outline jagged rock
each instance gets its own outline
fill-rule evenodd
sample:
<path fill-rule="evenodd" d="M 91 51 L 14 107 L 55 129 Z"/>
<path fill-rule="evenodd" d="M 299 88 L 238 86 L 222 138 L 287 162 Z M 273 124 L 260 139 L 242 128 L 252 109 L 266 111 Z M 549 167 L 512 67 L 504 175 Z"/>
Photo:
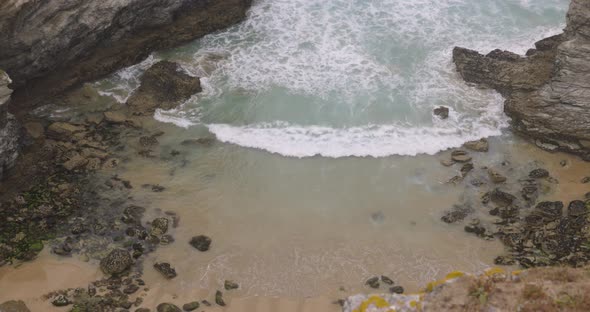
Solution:
<path fill-rule="evenodd" d="M 131 256 L 127 250 L 120 249 L 113 250 L 105 257 L 100 261 L 100 267 L 104 273 L 110 275 L 115 274 L 119 274 L 125 271 L 133 264 L 133 260 Z"/>
<path fill-rule="evenodd" d="M 478 152 L 487 152 L 489 149 L 489 143 L 487 139 L 483 138 L 482 139 L 475 141 L 471 141 L 464 143 L 464 147 L 470 150 Z"/>
<path fill-rule="evenodd" d="M 12 301 L 7 301 L 1 304 L 0 305 L 0 311 L 5 312 L 30 312 L 30 311 L 27 307 L 24 302 L 20 300 L 16 301 L 14 300 L 10 300 Z"/>
<path fill-rule="evenodd" d="M 61 122 L 57 122 L 52 124 L 48 127 L 47 132 L 48 137 L 58 140 L 63 141 L 68 141 L 72 140 L 75 134 L 85 131 L 85 127 L 74 125 L 69 123 Z"/>
<path fill-rule="evenodd" d="M 517 55 L 509 52 L 496 50 L 487 55 L 483 55 L 475 51 L 456 47 L 453 52 L 453 60 L 459 73 L 466 81 L 497 89 L 506 99 L 504 107 L 511 120 L 514 130 L 532 139 L 539 147 L 554 151 L 558 150 L 577 154 L 586 159 L 590 159 L 590 120 L 590 81 L 586 76 L 590 69 L 590 27 L 590 2 L 583 0 L 572 0 L 567 16 L 567 26 L 564 33 L 537 42 L 535 50 L 528 53 L 527 57 Z"/>
<path fill-rule="evenodd" d="M 449 108 L 444 106 L 439 106 L 433 110 L 434 115 L 435 115 L 442 119 L 447 119 L 449 116 Z"/>
<path fill-rule="evenodd" d="M 151 52 L 177 46 L 234 24 L 244 19 L 252 0 L 229 0 L 207 1 L 179 0 L 145 0 L 91 1 L 87 0 L 67 1 L 56 0 L 26 1 L 7 0 L 0 10 L 0 67 L 10 74 L 18 88 L 28 81 L 35 80 L 27 85 L 27 93 L 23 92 L 23 99 L 38 101 L 49 95 L 58 93 L 86 81 L 94 80 L 117 70 L 137 63 L 149 56 Z"/>
<path fill-rule="evenodd" d="M 141 85 L 131 96 L 127 102 L 128 107 L 132 110 L 134 114 L 152 114 L 157 108 L 168 109 L 172 109 L 182 102 L 188 99 L 194 94 L 202 91 L 199 78 L 191 76 L 182 71 L 179 65 L 175 63 L 167 61 L 160 61 L 148 69 L 141 77 Z"/>
<path fill-rule="evenodd" d="M 177 276 L 177 274 L 174 268 L 173 269 L 169 263 L 155 263 L 154 266 L 155 269 L 168 279 L 171 279 Z"/>

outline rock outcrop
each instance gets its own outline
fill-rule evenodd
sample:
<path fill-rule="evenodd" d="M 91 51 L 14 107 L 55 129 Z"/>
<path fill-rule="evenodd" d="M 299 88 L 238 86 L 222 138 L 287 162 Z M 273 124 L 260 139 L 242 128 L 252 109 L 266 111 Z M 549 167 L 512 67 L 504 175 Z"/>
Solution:
<path fill-rule="evenodd" d="M 14 93 L 19 102 L 32 102 L 45 96 L 59 93 L 82 82 L 99 78 L 116 70 L 139 62 L 155 50 L 176 46 L 241 21 L 251 4 L 251 0 L 120 0 L 116 1 L 64 0 L 8 0 L 0 2 L 0 65 L 14 80 L 14 87 L 22 89 Z M 20 88 L 26 84 L 26 90 Z"/>
<path fill-rule="evenodd" d="M 554 151 L 564 151 L 580 155 L 585 159 L 590 160 L 590 25 L 590 2 L 586 0 L 572 0 L 567 17 L 567 26 L 564 33 L 537 42 L 534 49 L 529 50 L 525 57 L 507 51 L 495 50 L 486 55 L 470 50 L 458 47 L 453 50 L 453 60 L 460 75 L 468 82 L 495 89 L 506 98 L 504 111 L 511 118 L 514 131 L 532 139 L 540 147 Z"/>
<path fill-rule="evenodd" d="M 202 91 L 199 78 L 191 76 L 182 71 L 179 65 L 175 63 L 167 61 L 160 61 L 152 66 L 142 75 L 140 87 L 131 95 L 127 102 L 129 109 L 135 114 L 139 115 L 152 114 L 158 108 L 167 109 L 172 109 L 182 102 L 188 99 L 194 94 Z"/>
<path fill-rule="evenodd" d="M 14 116 L 6 112 L 6 104 L 10 99 L 12 91 L 8 86 L 11 82 L 10 78 L 8 76 L 4 71 L 0 70 L 0 179 L 2 178 L 4 171 L 12 167 L 18 155 L 19 147 L 20 127 Z"/>

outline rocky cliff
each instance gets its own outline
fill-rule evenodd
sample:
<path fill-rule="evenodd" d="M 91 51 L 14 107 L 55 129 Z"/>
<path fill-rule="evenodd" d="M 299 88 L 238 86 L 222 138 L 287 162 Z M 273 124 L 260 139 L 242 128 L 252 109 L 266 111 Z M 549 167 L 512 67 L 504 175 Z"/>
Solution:
<path fill-rule="evenodd" d="M 103 0 L 99 1 L 81 0 L 6 0 L 0 3 L 0 65 L 12 78 L 14 87 L 18 88 L 14 95 L 14 103 L 29 102 L 42 97 L 59 93 L 82 82 L 95 79 L 140 61 L 153 51 L 178 45 L 231 25 L 243 19 L 252 0 Z"/>
<path fill-rule="evenodd" d="M 18 155 L 19 147 L 20 127 L 14 116 L 6 112 L 5 105 L 10 99 L 12 91 L 8 86 L 11 82 L 10 78 L 8 76 L 4 71 L 0 70 L 0 179 L 1 179 L 5 170 L 13 165 Z"/>
<path fill-rule="evenodd" d="M 574 153 L 590 160 L 590 0 L 572 0 L 567 16 L 567 26 L 564 33 L 537 42 L 534 49 L 529 50 L 525 57 L 507 51 L 495 50 L 486 55 L 468 49 L 456 47 L 453 52 L 453 60 L 460 75 L 468 82 L 496 89 L 506 98 L 505 111 L 512 119 L 512 126 L 515 131 L 533 139 L 538 146 L 550 150 L 556 150 Z"/>

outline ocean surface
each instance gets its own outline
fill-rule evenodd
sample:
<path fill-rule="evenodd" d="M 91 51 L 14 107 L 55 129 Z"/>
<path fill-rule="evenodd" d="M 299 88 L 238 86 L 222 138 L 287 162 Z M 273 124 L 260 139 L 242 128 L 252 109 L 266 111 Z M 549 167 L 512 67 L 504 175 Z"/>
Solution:
<path fill-rule="evenodd" d="M 201 77 L 205 90 L 177 109 L 170 111 L 157 111 L 155 118 L 186 128 L 206 128 L 224 142 L 260 149 L 285 156 L 304 157 L 318 155 L 329 157 L 433 154 L 441 150 L 459 146 L 466 141 L 499 134 L 508 124 L 502 112 L 502 99 L 496 92 L 468 87 L 457 75 L 451 60 L 453 46 L 463 46 L 486 53 L 498 47 L 523 54 L 538 40 L 560 32 L 564 26 L 568 0 L 256 0 L 245 22 L 226 31 L 207 36 L 181 48 L 155 54 L 141 64 L 121 71 L 111 78 L 98 84 L 104 94 L 114 95 L 122 103 L 137 86 L 140 73 L 160 58 L 179 61 L 187 72 Z M 444 121 L 432 116 L 432 110 L 441 104 L 451 109 L 450 118 Z"/>

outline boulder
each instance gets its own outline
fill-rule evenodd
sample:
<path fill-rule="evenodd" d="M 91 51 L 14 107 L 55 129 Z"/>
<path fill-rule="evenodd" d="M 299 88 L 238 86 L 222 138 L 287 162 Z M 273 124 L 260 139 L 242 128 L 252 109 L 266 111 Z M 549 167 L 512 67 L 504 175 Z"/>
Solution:
<path fill-rule="evenodd" d="M 121 249 L 114 249 L 105 257 L 100 261 L 100 267 L 105 274 L 110 275 L 114 275 L 122 273 L 129 269 L 134 262 L 131 256 L 128 251 Z"/>
<path fill-rule="evenodd" d="M 178 105 L 187 100 L 194 94 L 202 91 L 199 78 L 191 76 L 184 72 L 177 63 L 166 61 L 160 61 L 152 66 L 142 75 L 140 87 L 135 91 L 127 101 L 127 105 L 134 114 L 142 115 L 153 114 L 155 110 L 159 108 L 167 110 L 174 108 Z"/>

